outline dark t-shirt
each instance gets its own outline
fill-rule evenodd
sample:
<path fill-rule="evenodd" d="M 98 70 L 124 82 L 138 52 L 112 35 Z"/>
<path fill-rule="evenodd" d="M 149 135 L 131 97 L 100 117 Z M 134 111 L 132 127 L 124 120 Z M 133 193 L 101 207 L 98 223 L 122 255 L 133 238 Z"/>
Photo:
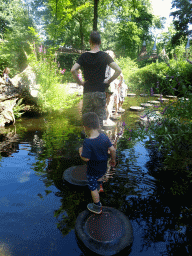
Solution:
<path fill-rule="evenodd" d="M 104 134 L 100 133 L 98 137 L 93 139 L 86 138 L 84 141 L 83 146 L 83 151 L 81 155 L 83 157 L 90 159 L 87 163 L 87 172 L 88 174 L 93 176 L 97 176 L 103 173 L 103 176 L 107 169 L 108 153 L 108 147 L 109 149 L 112 145 L 112 144 L 108 137 Z"/>
<path fill-rule="evenodd" d="M 104 81 L 105 77 L 106 66 L 115 61 L 106 53 L 102 51 L 100 51 L 95 53 L 87 52 L 83 53 L 79 58 L 77 62 L 82 68 L 83 69 L 84 79 L 86 82 L 84 85 L 84 93 L 89 92 L 93 92 L 97 91 L 104 92 L 105 90 L 105 85 L 103 81 Z"/>

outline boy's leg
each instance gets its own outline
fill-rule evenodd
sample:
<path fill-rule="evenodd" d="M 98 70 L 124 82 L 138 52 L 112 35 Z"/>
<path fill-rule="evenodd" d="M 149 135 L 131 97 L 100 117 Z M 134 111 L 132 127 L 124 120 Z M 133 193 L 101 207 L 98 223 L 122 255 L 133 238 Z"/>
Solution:
<path fill-rule="evenodd" d="M 98 214 L 102 213 L 102 204 L 100 203 L 100 199 L 99 194 L 97 190 L 97 181 L 99 177 L 97 177 L 91 176 L 87 174 L 88 182 L 88 186 L 91 191 L 91 195 L 94 203 L 91 203 L 87 205 L 88 210 L 89 210 L 94 213 Z"/>
<path fill-rule="evenodd" d="M 97 189 L 93 191 L 91 191 L 91 195 L 94 203 L 99 203 L 100 201 L 100 197 Z"/>

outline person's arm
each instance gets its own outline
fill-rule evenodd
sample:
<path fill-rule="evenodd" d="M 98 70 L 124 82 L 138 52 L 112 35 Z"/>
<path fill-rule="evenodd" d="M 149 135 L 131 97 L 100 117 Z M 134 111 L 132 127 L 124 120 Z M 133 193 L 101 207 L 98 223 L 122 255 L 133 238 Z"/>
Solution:
<path fill-rule="evenodd" d="M 75 63 L 71 69 L 71 73 L 72 73 L 74 79 L 76 80 L 77 84 L 82 85 L 84 85 L 85 81 L 84 83 L 83 81 L 79 79 L 78 74 L 78 72 L 77 72 L 80 67 L 81 66 L 77 63 Z"/>
<path fill-rule="evenodd" d="M 81 156 L 83 149 L 83 147 L 80 147 L 79 150 L 79 154 L 82 160 L 87 162 L 91 159 L 86 158 Z"/>
<path fill-rule="evenodd" d="M 113 62 L 109 64 L 110 67 L 115 70 L 115 72 L 112 77 L 108 78 L 107 77 L 104 81 L 104 83 L 109 84 L 115 80 L 121 73 L 121 68 L 114 62 Z"/>
<path fill-rule="evenodd" d="M 115 167 L 116 163 L 116 151 L 113 145 L 109 148 L 109 149 L 111 157 L 111 158 L 110 162 L 109 162 L 112 167 Z"/>

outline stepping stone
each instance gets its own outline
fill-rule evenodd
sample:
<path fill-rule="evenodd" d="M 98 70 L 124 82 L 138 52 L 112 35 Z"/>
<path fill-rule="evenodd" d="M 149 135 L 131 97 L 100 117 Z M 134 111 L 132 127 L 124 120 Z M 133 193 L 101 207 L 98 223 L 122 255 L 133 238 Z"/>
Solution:
<path fill-rule="evenodd" d="M 144 107 L 135 106 L 131 106 L 130 109 L 131 110 L 136 111 L 140 111 L 144 110 Z"/>
<path fill-rule="evenodd" d="M 127 251 L 130 252 L 133 241 L 133 229 L 130 221 L 127 216 L 118 210 L 111 207 L 102 206 L 102 214 L 94 214 L 87 210 L 80 213 L 77 218 L 75 226 L 75 233 L 77 240 L 79 246 L 86 255 L 100 255 L 107 256 L 119 254 L 122 255 L 126 251 L 125 255 L 127 255 Z"/>
<path fill-rule="evenodd" d="M 108 128 L 116 126 L 116 123 L 109 119 L 108 120 L 104 120 L 103 123 L 103 128 L 107 129 Z"/>
<path fill-rule="evenodd" d="M 188 101 L 190 99 L 188 98 L 181 97 L 181 98 L 178 99 L 180 100 L 184 100 Z"/>
<path fill-rule="evenodd" d="M 155 104 L 160 105 L 160 101 L 148 101 L 147 103 Z"/>
<path fill-rule="evenodd" d="M 153 105 L 154 104 L 146 103 L 141 103 L 140 105 L 143 107 L 152 107 Z"/>
<path fill-rule="evenodd" d="M 136 96 L 136 94 L 132 93 L 128 93 L 127 96 L 132 97 Z"/>
<path fill-rule="evenodd" d="M 154 97 L 160 97 L 164 95 L 161 94 L 153 94 Z"/>
<path fill-rule="evenodd" d="M 146 97 L 150 95 L 146 94 L 142 94 L 144 93 L 140 94 L 141 97 Z"/>
<path fill-rule="evenodd" d="M 87 177 L 87 165 L 82 165 L 78 166 L 73 166 L 65 170 L 63 174 L 63 179 L 70 183 L 71 184 L 81 186 L 86 186 L 88 184 Z"/>
<path fill-rule="evenodd" d="M 116 112 L 120 113 L 124 113 L 125 111 L 125 109 L 121 109 L 123 108 L 120 109 Z"/>
<path fill-rule="evenodd" d="M 121 115 L 116 115 L 112 114 L 112 117 L 111 115 L 110 119 L 115 120 L 119 120 L 121 117 Z"/>
<path fill-rule="evenodd" d="M 158 98 L 159 101 L 165 102 L 169 102 L 169 99 L 163 98 Z"/>
<path fill-rule="evenodd" d="M 166 96 L 167 98 L 176 99 L 177 99 L 177 96 L 167 95 Z"/>

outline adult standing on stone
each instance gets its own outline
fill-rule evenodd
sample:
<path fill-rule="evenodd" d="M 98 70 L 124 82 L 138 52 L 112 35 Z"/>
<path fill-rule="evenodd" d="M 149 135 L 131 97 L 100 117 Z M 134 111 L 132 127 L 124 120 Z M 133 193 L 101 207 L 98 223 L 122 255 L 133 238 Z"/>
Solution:
<path fill-rule="evenodd" d="M 73 66 L 71 70 L 73 76 L 77 83 L 84 86 L 83 97 L 83 106 L 82 113 L 84 114 L 90 112 L 94 112 L 98 115 L 101 127 L 103 126 L 103 122 L 106 118 L 106 97 L 105 88 L 109 86 L 111 82 L 115 80 L 119 76 L 121 72 L 120 68 L 108 54 L 102 51 L 100 51 L 100 47 L 101 41 L 100 35 L 97 31 L 93 31 L 90 35 L 90 39 L 89 41 L 91 50 L 82 54 L 78 60 Z M 105 72 L 108 64 L 115 72 L 111 78 L 105 78 Z M 86 81 L 81 81 L 78 77 L 78 71 L 79 67 L 83 69 L 84 79 Z"/>

